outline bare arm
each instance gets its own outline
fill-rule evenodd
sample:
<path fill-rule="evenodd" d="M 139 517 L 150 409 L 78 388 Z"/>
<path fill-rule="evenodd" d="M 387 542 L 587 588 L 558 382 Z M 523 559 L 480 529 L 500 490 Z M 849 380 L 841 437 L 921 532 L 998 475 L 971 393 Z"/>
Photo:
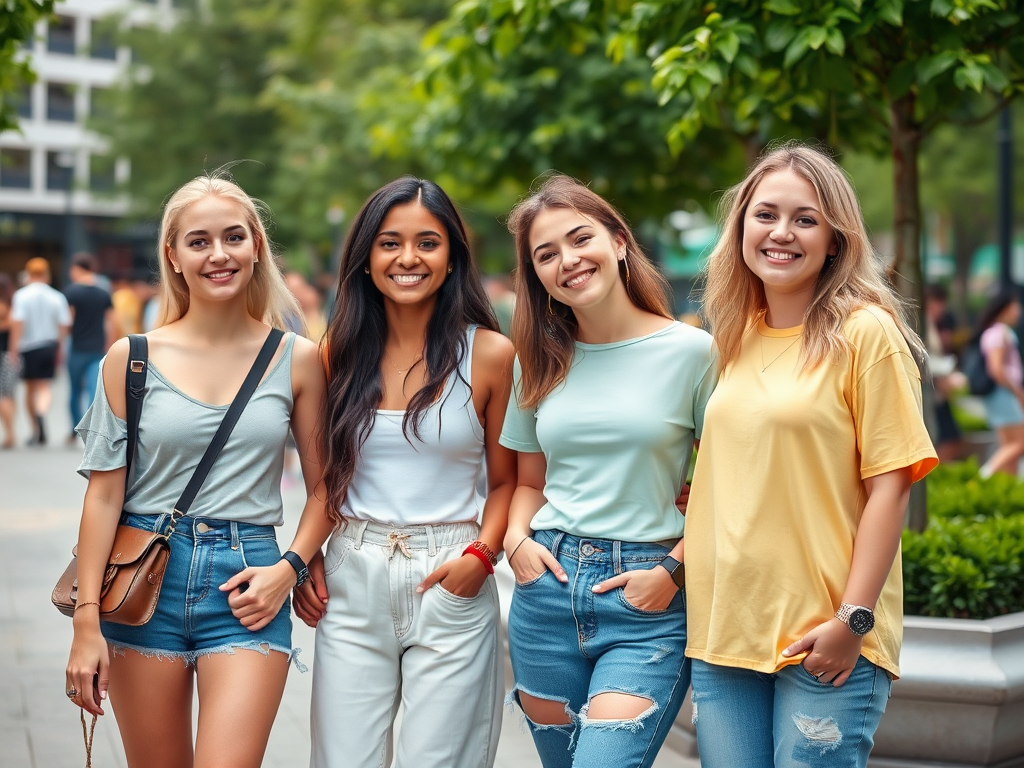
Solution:
<path fill-rule="evenodd" d="M 1001 346 L 993 349 L 985 353 L 986 368 L 990 376 L 996 384 L 1005 388 L 1012 392 L 1019 398 L 1024 398 L 1024 390 L 1018 385 L 1009 381 L 1006 374 L 1005 364 L 1006 354 L 1006 346 Z"/>
<path fill-rule="evenodd" d="M 117 331 L 118 327 L 116 313 L 112 307 L 108 307 L 104 313 L 105 349 L 109 350 L 118 337 Z"/>
<path fill-rule="evenodd" d="M 66 675 L 69 686 L 81 693 L 74 701 L 92 714 L 103 715 L 100 703 L 106 696 L 109 661 L 108 651 L 100 630 L 98 605 L 103 575 L 107 565 L 124 500 L 125 467 L 114 470 L 91 472 L 83 506 L 77 549 L 78 585 L 78 606 L 73 619 L 74 637 Z M 112 410 L 120 419 L 125 417 L 124 370 L 129 347 L 126 342 L 111 349 L 102 371 L 105 392 Z"/>
<path fill-rule="evenodd" d="M 23 333 L 23 322 L 21 321 L 12 319 L 11 323 L 8 347 L 8 354 L 13 364 L 17 364 L 20 352 L 19 347 L 21 337 Z"/>

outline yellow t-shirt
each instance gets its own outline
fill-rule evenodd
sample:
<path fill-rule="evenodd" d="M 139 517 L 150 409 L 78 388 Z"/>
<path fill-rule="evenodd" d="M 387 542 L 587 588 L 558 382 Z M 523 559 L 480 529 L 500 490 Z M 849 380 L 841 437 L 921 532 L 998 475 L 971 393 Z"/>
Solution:
<path fill-rule="evenodd" d="M 836 613 L 847 583 L 858 522 L 867 500 L 863 479 L 908 466 L 916 482 L 938 463 L 922 419 L 921 382 L 917 365 L 891 316 L 875 306 L 853 312 L 842 329 L 853 351 L 807 371 L 800 371 L 800 328 L 771 329 L 761 320 L 745 334 L 739 356 L 723 373 L 709 401 L 687 512 L 685 553 L 688 626 L 687 655 L 710 663 L 771 673 L 802 660 L 806 654 L 784 659 L 782 650 Z M 876 627 L 865 636 L 861 654 L 897 677 L 902 631 L 902 563 L 898 553 L 875 609 Z"/>

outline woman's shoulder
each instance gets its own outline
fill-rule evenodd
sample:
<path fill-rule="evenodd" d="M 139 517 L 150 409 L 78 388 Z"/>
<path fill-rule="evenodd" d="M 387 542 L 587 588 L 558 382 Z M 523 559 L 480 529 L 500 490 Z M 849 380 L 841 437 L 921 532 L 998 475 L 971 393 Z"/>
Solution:
<path fill-rule="evenodd" d="M 856 344 L 859 339 L 878 338 L 883 338 L 895 341 L 902 336 L 896 321 L 890 312 L 882 307 L 875 305 L 866 305 L 852 311 L 844 323 L 843 330 L 848 339 Z"/>
<path fill-rule="evenodd" d="M 504 375 L 511 375 L 513 358 L 515 357 L 515 350 L 510 340 L 499 332 L 477 327 L 473 343 L 473 366 L 484 366 L 482 370 L 500 372 Z"/>

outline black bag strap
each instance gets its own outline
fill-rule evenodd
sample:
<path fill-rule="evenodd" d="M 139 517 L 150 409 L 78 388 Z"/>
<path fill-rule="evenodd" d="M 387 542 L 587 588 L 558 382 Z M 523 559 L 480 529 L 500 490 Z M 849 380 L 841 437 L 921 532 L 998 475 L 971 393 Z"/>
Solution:
<path fill-rule="evenodd" d="M 127 443 L 125 486 L 126 492 L 130 481 L 131 471 L 135 456 L 138 439 L 138 433 L 148 368 L 148 342 L 145 336 L 132 333 L 129 337 L 129 354 L 126 367 L 125 386 L 126 403 Z"/>
<path fill-rule="evenodd" d="M 283 331 L 275 328 L 271 330 L 239 391 L 233 400 L 218 429 L 188 484 L 175 505 L 172 515 L 168 534 L 173 532 L 177 523 L 188 511 L 231 433 L 242 412 L 258 386 L 283 337 Z"/>

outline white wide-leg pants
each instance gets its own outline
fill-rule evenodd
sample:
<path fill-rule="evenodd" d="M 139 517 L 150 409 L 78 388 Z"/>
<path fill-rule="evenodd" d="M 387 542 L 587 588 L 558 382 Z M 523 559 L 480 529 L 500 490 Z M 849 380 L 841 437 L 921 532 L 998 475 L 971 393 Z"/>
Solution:
<path fill-rule="evenodd" d="M 327 615 L 317 626 L 311 708 L 311 768 L 385 768 L 392 765 L 394 720 L 400 703 L 404 709 L 394 754 L 394 768 L 492 768 L 500 729 L 503 692 L 502 648 L 497 593 L 493 577 L 487 578 L 476 598 L 463 598 L 447 592 L 438 583 L 421 595 L 414 591 L 419 583 L 442 563 L 460 557 L 465 547 L 477 537 L 479 529 L 475 522 L 398 528 L 360 520 L 346 520 L 328 543 L 325 566 L 329 596 Z"/>

